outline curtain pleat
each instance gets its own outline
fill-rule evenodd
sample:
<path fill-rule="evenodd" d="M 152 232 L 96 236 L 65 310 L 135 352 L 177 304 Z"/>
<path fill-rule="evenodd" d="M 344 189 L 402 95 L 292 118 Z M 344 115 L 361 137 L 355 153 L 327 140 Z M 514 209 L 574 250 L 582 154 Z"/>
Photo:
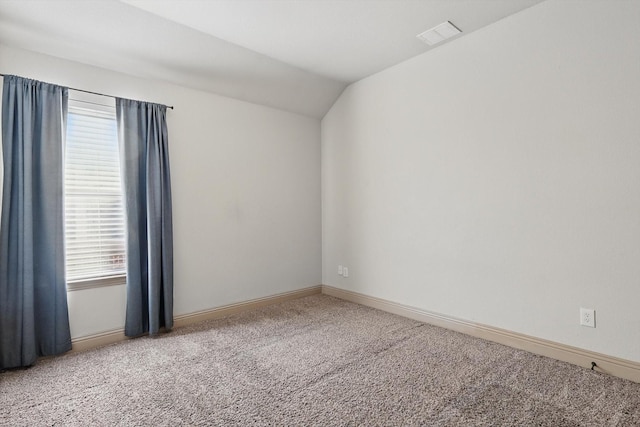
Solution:
<path fill-rule="evenodd" d="M 55 355 L 71 349 L 71 342 L 65 284 L 63 209 L 63 153 L 68 95 L 67 88 L 14 76 L 4 76 L 2 106 L 3 188 L 0 226 L 0 369 L 32 365 L 39 356 Z"/>
<path fill-rule="evenodd" d="M 127 298 L 125 335 L 130 336 L 159 333 L 160 328 L 171 329 L 173 325 L 173 243 L 171 194 L 166 112 L 166 106 L 117 98 L 116 106 L 127 225 Z"/>

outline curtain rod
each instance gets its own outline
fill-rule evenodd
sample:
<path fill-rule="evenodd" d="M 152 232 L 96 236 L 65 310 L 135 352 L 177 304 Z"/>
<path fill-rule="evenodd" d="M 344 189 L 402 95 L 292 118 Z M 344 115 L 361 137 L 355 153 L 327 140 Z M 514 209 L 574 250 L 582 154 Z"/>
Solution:
<path fill-rule="evenodd" d="M 80 92 L 103 96 L 114 98 L 116 98 L 115 96 L 97 92 L 86 90 L 76 88 L 68 87 L 68 89 Z M 165 105 L 163 104 L 159 104 L 165 106 L 165 107 L 173 110 L 175 108 L 172 106 Z M 4 77 L 9 75 L 1 73 L 0 72 L 0 76 Z M 36 79 L 31 79 L 34 80 Z"/>

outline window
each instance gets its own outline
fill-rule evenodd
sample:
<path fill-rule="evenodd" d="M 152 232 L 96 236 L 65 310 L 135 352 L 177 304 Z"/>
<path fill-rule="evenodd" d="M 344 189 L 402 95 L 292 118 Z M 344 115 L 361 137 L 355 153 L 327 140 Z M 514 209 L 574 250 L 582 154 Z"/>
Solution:
<path fill-rule="evenodd" d="M 67 290 L 75 290 L 107 285 L 124 284 L 126 279 L 125 254 L 125 230 L 114 99 L 101 97 L 96 99 L 84 94 L 70 91 L 65 158 L 64 186 L 65 196 L 65 231 Z"/>

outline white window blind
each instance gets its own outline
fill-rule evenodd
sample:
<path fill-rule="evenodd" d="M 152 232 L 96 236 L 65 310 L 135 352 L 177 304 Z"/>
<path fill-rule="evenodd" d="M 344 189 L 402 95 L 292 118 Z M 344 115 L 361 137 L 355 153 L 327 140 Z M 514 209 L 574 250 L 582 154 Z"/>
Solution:
<path fill-rule="evenodd" d="M 125 271 L 125 238 L 124 217 L 115 113 L 115 106 L 107 106 L 84 101 L 70 99 L 67 120 L 67 133 L 65 157 L 65 222 L 66 264 L 67 283 L 70 290 L 103 285 L 124 283 Z"/>

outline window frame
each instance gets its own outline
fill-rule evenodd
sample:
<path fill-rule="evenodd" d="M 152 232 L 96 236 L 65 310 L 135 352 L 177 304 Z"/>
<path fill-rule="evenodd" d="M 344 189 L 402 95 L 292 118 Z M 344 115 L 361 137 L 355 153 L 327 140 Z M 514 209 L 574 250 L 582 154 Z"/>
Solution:
<path fill-rule="evenodd" d="M 122 216 L 124 235 L 124 272 L 117 274 L 77 279 L 70 280 L 65 276 L 67 292 L 68 292 L 112 286 L 126 285 L 126 213 L 124 210 L 124 192 L 121 184 L 120 195 L 122 199 L 123 209 Z M 91 108 L 98 112 L 107 112 L 111 113 L 115 111 L 115 100 L 111 97 L 81 92 L 69 89 L 69 106 L 76 105 L 82 108 Z M 67 146 L 65 141 L 64 189 L 63 187 L 64 198 L 65 218 L 67 206 L 66 197 L 66 154 Z M 65 272 L 67 264 L 67 239 L 66 218 L 64 235 L 65 243 Z M 120 157 L 117 161 L 120 162 Z"/>

